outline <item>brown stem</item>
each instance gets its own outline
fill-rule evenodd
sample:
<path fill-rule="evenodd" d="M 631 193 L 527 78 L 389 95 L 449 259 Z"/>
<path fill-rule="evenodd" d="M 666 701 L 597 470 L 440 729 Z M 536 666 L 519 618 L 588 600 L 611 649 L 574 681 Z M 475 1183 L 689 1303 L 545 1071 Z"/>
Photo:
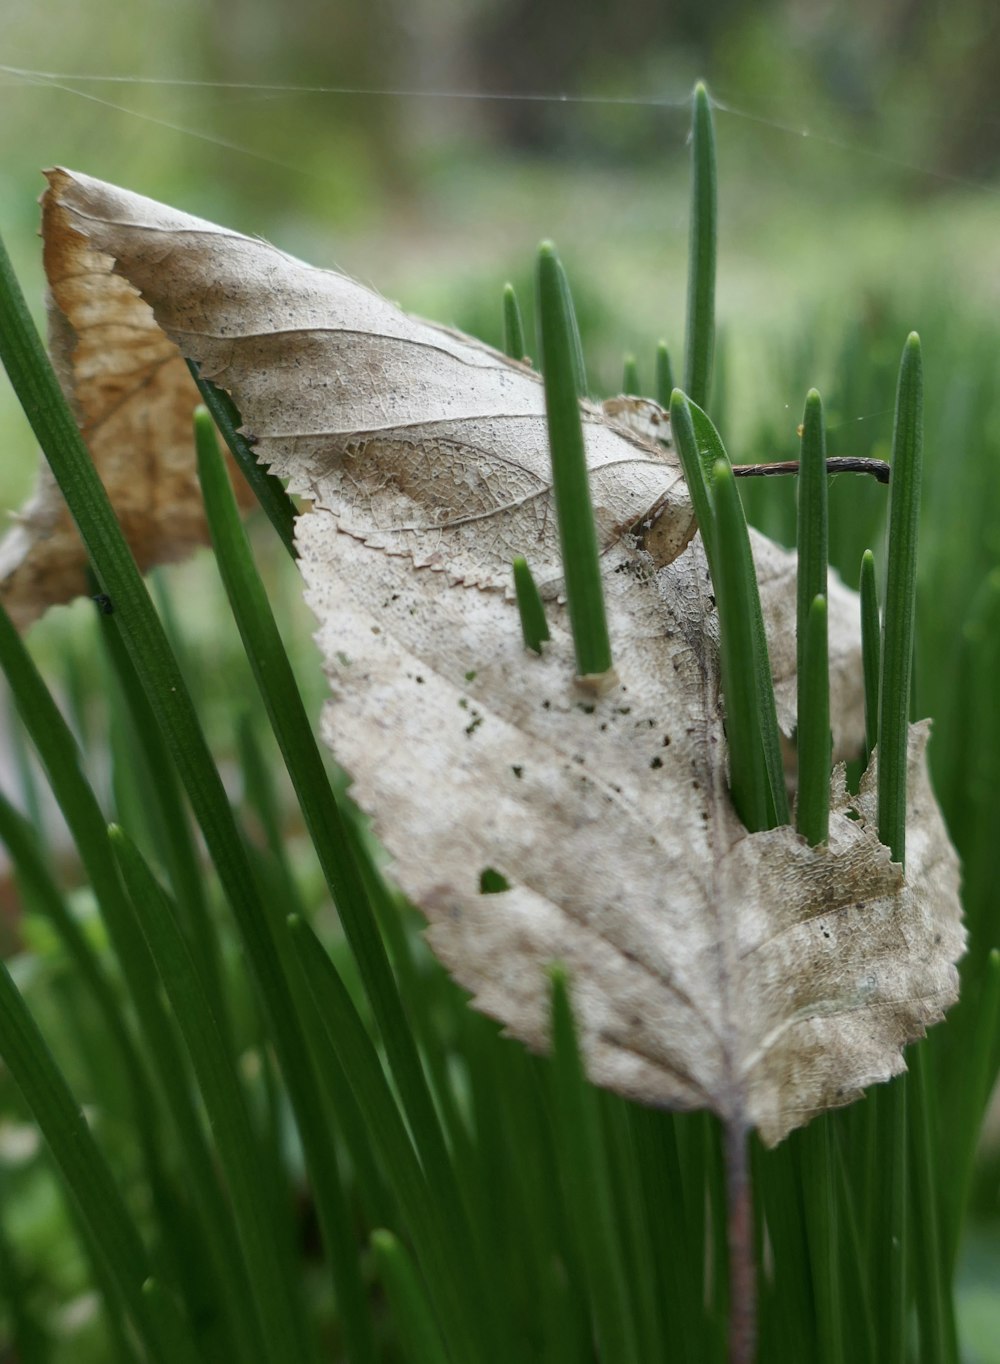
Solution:
<path fill-rule="evenodd" d="M 756 1279 L 753 1234 L 752 1198 L 748 1153 L 748 1130 L 744 1122 L 732 1118 L 724 1124 L 724 1140 L 728 1211 L 727 1224 L 729 1260 L 729 1364 L 753 1364 L 756 1344 Z"/>
<path fill-rule="evenodd" d="M 826 460 L 828 474 L 847 472 L 869 474 L 882 483 L 888 484 L 890 480 L 890 465 L 884 461 L 866 458 L 838 457 Z M 733 465 L 733 475 L 744 477 L 760 476 L 766 477 L 799 473 L 799 461 L 784 461 L 758 464 Z"/>

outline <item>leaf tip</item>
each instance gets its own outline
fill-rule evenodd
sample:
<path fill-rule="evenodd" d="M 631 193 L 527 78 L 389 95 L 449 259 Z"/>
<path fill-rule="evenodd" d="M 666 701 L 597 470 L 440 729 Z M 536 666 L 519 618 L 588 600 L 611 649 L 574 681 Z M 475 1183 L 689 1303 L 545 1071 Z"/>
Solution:
<path fill-rule="evenodd" d="M 569 990 L 570 976 L 565 963 L 560 959 L 550 961 L 546 969 L 550 984 L 553 1001 L 567 999 Z"/>

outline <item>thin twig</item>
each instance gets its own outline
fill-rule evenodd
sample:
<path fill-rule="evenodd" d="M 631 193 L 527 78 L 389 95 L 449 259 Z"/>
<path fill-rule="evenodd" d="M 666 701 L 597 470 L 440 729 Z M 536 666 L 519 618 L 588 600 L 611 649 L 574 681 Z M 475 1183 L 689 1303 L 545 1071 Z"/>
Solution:
<path fill-rule="evenodd" d="M 728 1213 L 727 1220 L 729 1260 L 729 1328 L 728 1357 L 729 1364 L 753 1364 L 756 1344 L 756 1281 L 753 1233 L 752 1199 L 748 1155 L 748 1129 L 744 1121 L 737 1118 L 724 1122 L 724 1141 Z"/>
<path fill-rule="evenodd" d="M 888 484 L 890 479 L 890 464 L 877 459 L 846 457 L 827 458 L 826 465 L 827 473 L 831 475 L 846 472 L 869 474 L 881 483 Z M 744 477 L 758 476 L 767 477 L 799 473 L 799 461 L 784 461 L 770 463 L 733 465 L 733 475 Z"/>

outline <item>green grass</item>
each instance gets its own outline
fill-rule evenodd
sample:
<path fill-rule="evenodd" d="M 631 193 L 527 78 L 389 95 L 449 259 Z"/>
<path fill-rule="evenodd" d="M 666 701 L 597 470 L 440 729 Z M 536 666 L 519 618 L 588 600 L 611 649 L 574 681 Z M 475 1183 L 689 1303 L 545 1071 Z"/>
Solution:
<path fill-rule="evenodd" d="M 650 1359 L 724 1361 L 729 1315 L 724 1144 L 715 1118 L 640 1109 L 583 1081 L 563 977 L 553 974 L 555 1059 L 534 1058 L 475 1013 L 422 945 L 419 918 L 380 874 L 381 855 L 307 723 L 323 691 L 288 556 L 275 538 L 246 543 L 208 425 L 199 421 L 201 469 L 217 557 L 195 569 L 208 612 L 188 612 L 190 567 L 158 575 L 155 609 L 129 564 L 30 341 L 14 356 L 41 439 L 87 524 L 99 581 L 117 609 L 103 617 L 88 603 L 43 628 L 46 681 L 12 631 L 0 632 L 9 680 L 71 831 L 76 853 L 52 858 L 66 838 L 41 802 L 38 768 L 23 756 L 0 808 L 0 833 L 15 862 L 24 909 L 22 944 L 0 986 L 0 1328 L 25 1363 L 223 1359 L 594 1364 L 636 1364 Z M 910 1056 L 914 1074 L 814 1123 L 770 1153 L 751 1140 L 760 1358 L 773 1361 L 953 1360 L 956 1342 L 985 1364 L 999 1325 L 974 1292 L 999 1229 L 995 1152 L 975 1148 L 999 1062 L 1000 978 L 993 868 L 1000 746 L 994 683 L 1000 666 L 1000 419 L 992 338 L 949 298 L 926 296 L 918 311 L 928 355 L 923 395 L 924 479 L 916 570 L 893 549 L 880 597 L 905 626 L 891 668 L 908 666 L 906 591 L 916 589 L 916 709 L 936 721 L 930 760 L 946 818 L 962 857 L 970 938 L 960 1006 Z M 736 488 L 705 414 L 676 395 L 675 422 L 689 442 L 724 617 L 750 592 L 722 634 L 729 661 L 755 660 L 726 685 L 727 724 L 745 712 L 746 785 L 737 773 L 733 795 L 749 824 L 789 818 L 775 803 L 773 708 L 767 709 L 742 531 L 743 512 L 792 543 L 809 533 L 813 548 L 800 600 L 812 771 L 825 771 L 818 567 L 826 559 L 853 584 L 866 547 L 883 557 L 886 491 L 851 477 L 813 481 L 798 529 L 794 493 L 774 485 Z M 910 326 L 889 309 L 867 313 L 812 374 L 777 373 L 774 387 L 823 388 L 828 453 L 870 454 L 834 418 L 893 406 L 900 349 Z M 868 694 L 882 692 L 880 728 L 906 719 L 911 702 L 874 654 L 870 620 Z M 744 423 L 740 461 L 775 457 L 773 427 Z M 663 354 L 638 352 L 637 369 L 668 395 L 673 381 Z M 913 383 L 901 395 L 900 443 L 913 446 Z M 56 1309 L 92 1289 L 95 1306 L 72 1322 Z M 961 1265 L 966 1244 L 977 1251 L 966 1317 Z M 822 842 L 822 812 L 799 808 L 802 831 Z M 19 1155 L 15 1138 L 38 1122 L 47 1140 Z M 899 837 L 899 793 L 887 797 L 887 838 Z M 816 399 L 809 399 L 806 442 L 821 447 Z M 806 323 L 786 354 L 816 356 Z M 572 348 L 563 365 L 575 390 L 584 370 Z M 823 491 L 830 494 L 827 550 L 821 532 Z M 508 340 L 523 326 L 507 299 Z M 12 311 L 1 328 L 8 344 L 20 325 Z"/>

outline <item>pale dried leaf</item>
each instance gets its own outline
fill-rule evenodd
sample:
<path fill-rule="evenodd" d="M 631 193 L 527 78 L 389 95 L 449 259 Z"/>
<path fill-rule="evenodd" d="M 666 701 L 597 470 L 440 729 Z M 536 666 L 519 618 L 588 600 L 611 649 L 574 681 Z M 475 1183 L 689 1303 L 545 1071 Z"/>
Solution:
<path fill-rule="evenodd" d="M 728 801 L 714 608 L 700 540 L 690 543 L 691 510 L 673 452 L 631 428 L 649 418 L 629 400 L 608 412 L 583 407 L 618 685 L 604 698 L 585 697 L 575 683 L 549 481 L 541 386 L 534 374 L 473 340 L 410 318 L 341 275 L 313 270 L 269 247 L 84 177 L 54 173 L 48 211 L 66 238 L 137 289 L 170 339 L 234 396 L 261 457 L 315 506 L 297 525 L 301 561 L 333 690 L 323 729 L 394 861 L 398 882 L 430 918 L 430 943 L 480 1007 L 536 1048 L 547 1041 L 547 964 L 558 958 L 569 966 L 586 1064 L 594 1080 L 646 1102 L 702 1108 L 757 1126 L 767 1142 L 902 1068 L 901 1047 L 939 1017 L 957 995 L 956 960 L 962 949 L 956 862 L 927 781 L 924 725 L 912 730 L 907 879 L 877 841 L 873 772 L 855 799 L 835 775 L 829 847 L 812 850 L 789 828 L 747 835 Z M 794 558 L 758 536 L 754 539 L 782 728 L 794 727 Z M 834 584 L 831 603 L 835 735 L 859 735 L 861 686 L 857 600 Z M 510 560 L 524 552 L 546 594 L 552 640 L 541 659 L 525 653 L 509 588 Z M 492 869 L 509 889 L 483 895 L 480 876 Z"/>
<path fill-rule="evenodd" d="M 397 859 L 393 874 L 429 917 L 431 946 L 483 1009 L 532 1046 L 545 1047 L 548 1011 L 546 963 L 566 962 L 589 1074 L 595 1081 L 645 1102 L 712 1110 L 754 1124 L 770 1144 L 823 1109 L 850 1101 L 866 1086 L 902 1070 L 900 1047 L 941 1016 L 957 995 L 956 959 L 962 950 L 957 864 L 928 784 L 924 753 L 927 725 L 913 729 L 907 883 L 877 839 L 872 773 L 857 799 L 845 796 L 841 770 L 834 781 L 830 847 L 811 850 L 789 827 L 749 836 L 736 817 L 725 789 L 725 750 L 706 566 L 699 543 L 658 571 L 624 545 L 615 552 L 604 583 L 620 689 L 597 702 L 582 699 L 572 680 L 573 651 L 564 609 L 549 610 L 552 642 L 540 661 L 520 649 L 516 618 L 499 595 L 457 593 L 339 535 L 330 519 L 312 515 L 299 522 L 302 561 L 335 694 L 324 715 L 324 735 L 355 778 L 354 794 Z M 505 877 L 510 890 L 481 895 L 480 876 L 488 867 Z"/>

